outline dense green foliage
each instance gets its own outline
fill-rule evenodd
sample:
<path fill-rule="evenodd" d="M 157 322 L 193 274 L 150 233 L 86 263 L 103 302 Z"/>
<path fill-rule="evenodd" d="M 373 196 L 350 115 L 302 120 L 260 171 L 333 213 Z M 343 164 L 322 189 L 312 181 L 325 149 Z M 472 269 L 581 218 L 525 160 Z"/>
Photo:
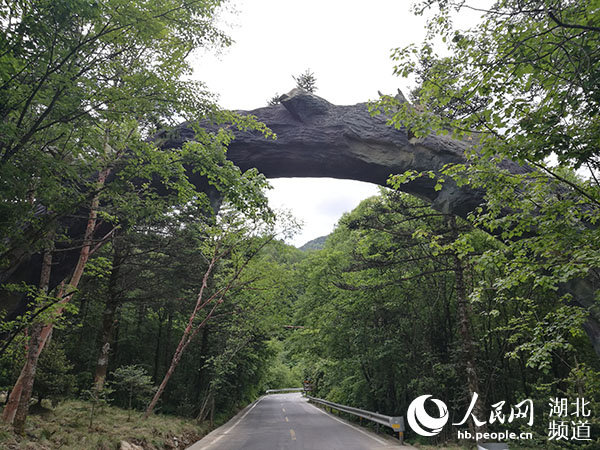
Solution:
<path fill-rule="evenodd" d="M 323 249 L 324 246 L 328 236 L 321 236 L 307 242 L 303 245 L 299 249 L 305 251 L 315 250 L 319 250 Z"/>
<path fill-rule="evenodd" d="M 558 291 L 568 305 L 554 320 L 567 322 L 556 326 L 574 329 L 588 317 L 597 323 L 600 318 L 594 287 L 598 280 L 599 237 L 597 224 L 600 217 L 600 185 L 598 181 L 598 68 L 596 56 L 600 32 L 597 2 L 539 0 L 528 2 L 503 0 L 484 10 L 481 24 L 469 31 L 454 29 L 451 18 L 454 11 L 478 7 L 467 2 L 427 1 L 415 8 L 419 14 L 433 6 L 439 10 L 430 22 L 428 39 L 420 47 L 415 45 L 395 50 L 396 72 L 403 76 L 416 75 L 418 85 L 413 93 L 414 105 L 388 96 L 381 100 L 379 107 L 393 113 L 390 124 L 409 127 L 417 138 L 432 132 L 447 133 L 474 142 L 468 164 L 447 166 L 437 173 L 407 173 L 392 177 L 391 184 L 396 187 L 423 175 L 438 179 L 436 189 L 441 190 L 446 182 L 483 190 L 486 202 L 468 218 L 473 224 L 500 237 L 510 248 L 487 255 L 502 268 L 493 285 L 498 297 L 504 297 L 506 289 L 529 284 L 535 288 Z M 563 341 L 550 339 L 533 345 L 541 355 L 552 347 L 565 345 Z M 433 40 L 441 36 L 451 55 L 440 57 L 433 50 Z M 518 173 L 507 169 L 505 157 L 529 165 Z M 574 286 L 589 286 L 589 294 L 573 296 Z M 525 296 L 519 299 L 527 303 L 533 300 Z"/>
<path fill-rule="evenodd" d="M 468 216 L 469 223 L 498 237 L 504 244 L 480 248 L 461 237 L 458 249 L 463 258 L 474 250 L 481 253 L 472 263 L 477 272 L 470 290 L 471 306 L 489 319 L 482 336 L 493 337 L 496 332 L 506 333 L 506 341 L 493 338 L 503 346 L 497 357 L 488 354 L 485 361 L 495 361 L 494 373 L 501 374 L 506 366 L 498 367 L 499 360 L 520 361 L 522 374 L 521 394 L 543 400 L 545 396 L 578 392 L 579 397 L 597 392 L 597 360 L 580 346 L 587 320 L 598 323 L 597 269 L 600 239 L 597 226 L 600 215 L 598 100 L 598 40 L 600 36 L 599 2 L 539 0 L 525 1 L 500 0 L 486 9 L 474 2 L 422 1 L 415 8 L 417 15 L 433 9 L 426 42 L 393 51 L 398 76 L 414 76 L 418 84 L 411 94 L 412 101 L 384 96 L 373 111 L 391 113 L 390 125 L 408 128 L 417 141 L 432 132 L 448 134 L 473 142 L 467 164 L 445 166 L 438 172 L 397 174 L 390 181 L 395 188 L 422 176 L 437 179 L 436 190 L 442 190 L 447 182 L 485 191 L 485 202 Z M 483 20 L 471 30 L 455 29 L 452 18 L 466 8 L 481 11 Z M 519 174 L 509 170 L 506 157 L 527 165 Z M 440 38 L 448 46 L 442 57 L 433 49 Z M 478 345 L 487 352 L 494 347 L 483 340 Z M 502 386 L 502 382 L 489 380 L 488 386 Z M 572 444 L 561 442 L 556 448 L 565 448 Z M 513 383 L 507 396 L 520 385 Z"/>
<path fill-rule="evenodd" d="M 158 450 L 168 450 L 181 446 L 189 447 L 209 431 L 209 423 L 199 425 L 193 420 L 170 416 L 158 415 L 143 421 L 141 412 L 131 411 L 131 420 L 128 420 L 128 412 L 115 406 L 104 406 L 97 412 L 94 422 L 94 432 L 90 432 L 89 423 L 89 404 L 80 400 L 68 400 L 58 405 L 52 412 L 52 417 L 50 421 L 47 414 L 34 414 L 28 419 L 31 423 L 26 437 L 12 436 L 6 425 L 0 423 L 0 441 L 5 449 L 22 448 L 36 448 L 74 450 L 91 449 L 113 449 L 121 447 L 122 440 Z"/>
<path fill-rule="evenodd" d="M 119 405 L 127 407 L 129 402 L 125 369 L 145 370 L 156 386 L 162 379 L 195 301 L 195 293 L 204 262 L 193 239 L 200 239 L 187 227 L 177 235 L 146 229 L 143 235 L 121 236 L 118 243 L 109 244 L 91 261 L 82 287 L 75 301 L 76 309 L 66 317 L 66 326 L 54 331 L 53 344 L 44 353 L 57 365 L 64 364 L 53 347 L 61 343 L 72 366 L 62 370 L 63 381 L 53 386 L 63 395 L 83 395 L 92 385 L 100 351 L 103 323 L 116 294 L 117 300 L 110 343 L 109 380 L 113 392 L 109 397 Z M 283 327 L 291 322 L 292 304 L 297 288 L 291 269 L 303 254 L 299 251 L 274 240 L 248 266 L 240 282 L 216 309 L 213 316 L 200 331 L 174 374 L 160 403 L 160 411 L 188 417 L 207 416 L 212 410 L 217 414 L 227 414 L 234 408 L 254 398 L 259 392 L 269 387 L 284 387 L 288 383 L 299 384 L 299 375 L 293 375 L 284 360 L 270 366 L 282 352 L 280 341 L 290 332 Z M 226 278 L 232 262 L 228 261 L 216 272 L 210 284 L 216 289 L 222 279 Z M 116 272 L 111 255 L 115 246 L 129 246 L 121 255 L 120 264 Z M 20 369 L 19 362 L 5 360 L 2 364 L 15 366 L 16 374 L 2 379 L 2 385 L 9 387 Z M 40 383 L 52 376 L 42 359 L 40 363 Z M 133 396 L 131 407 L 145 408 L 148 398 L 143 399 Z M 34 390 L 45 398 L 52 398 L 41 388 Z M 63 385 L 76 375 L 75 387 Z M 135 396 L 142 394 L 142 389 L 135 388 Z M 208 310 L 196 322 L 201 323 Z"/>
<path fill-rule="evenodd" d="M 225 122 L 235 127 L 271 133 L 251 117 L 241 117 L 218 108 L 200 82 L 184 81 L 192 72 L 187 57 L 193 50 L 229 45 L 229 40 L 215 25 L 215 16 L 222 2 L 209 0 L 138 2 L 107 1 L 53 2 L 33 0 L 22 2 L 3 2 L 0 6 L 0 181 L 0 254 L 3 310 L 21 310 L 14 320 L 2 322 L 2 386 L 9 389 L 18 377 L 26 355 L 29 381 L 39 365 L 39 381 L 33 389 L 38 399 L 70 394 L 74 375 L 65 375 L 52 393 L 45 382 L 71 370 L 76 377 L 74 393 L 100 399 L 108 392 L 103 382 L 117 367 L 137 364 L 146 369 L 156 385 L 163 376 L 187 321 L 194 337 L 203 327 L 203 341 L 191 366 L 197 391 L 182 382 L 174 386 L 173 402 L 165 401 L 163 409 L 189 415 L 197 413 L 199 398 L 213 397 L 212 406 L 225 413 L 255 393 L 271 353 L 261 338 L 265 330 L 237 321 L 238 315 L 267 315 L 253 298 L 241 294 L 257 280 L 240 276 L 257 252 L 273 238 L 273 217 L 263 194 L 267 180 L 254 169 L 243 173 L 224 157 L 233 134 L 222 127 L 203 128 L 198 123 Z M 70 265 L 63 252 L 79 253 L 79 264 L 64 271 L 65 281 L 81 289 L 66 310 L 59 301 L 63 291 L 47 280 L 26 286 L 11 277 L 26 265 L 29 257 L 43 251 L 56 259 L 42 264 L 42 275 Z M 162 149 L 163 138 L 150 139 L 155 133 L 188 118 L 197 135 L 177 149 Z M 55 327 L 50 350 L 56 367 L 45 366 L 46 355 L 37 361 L 38 336 L 42 327 Z M 242 366 L 247 373 L 231 382 L 228 378 Z M 81 242 L 81 230 L 87 222 L 90 233 Z M 206 295 L 195 309 L 191 300 Z M 68 360 L 55 348 L 64 348 Z M 216 215 L 215 207 L 221 204 L 221 215 Z M 214 312 L 215 325 L 207 324 Z M 228 389 L 239 382 L 241 389 Z M 210 254 L 217 255 L 211 266 Z"/>
<path fill-rule="evenodd" d="M 418 86 L 413 93 L 414 105 L 389 97 L 383 98 L 379 107 L 393 113 L 391 124 L 410 127 L 417 138 L 432 132 L 449 133 L 470 140 L 475 144 L 468 165 L 449 166 L 437 174 L 439 190 L 446 179 L 486 191 L 486 204 L 472 214 L 473 224 L 515 242 L 507 266 L 507 285 L 534 278 L 537 284 L 555 288 L 570 280 L 586 276 L 596 278 L 593 269 L 598 267 L 598 230 L 596 225 L 600 216 L 600 186 L 598 182 L 598 142 L 600 131 L 597 126 L 599 105 L 597 52 L 600 33 L 597 2 L 540 0 L 528 2 L 505 0 L 495 3 L 484 15 L 481 24 L 469 31 L 454 29 L 451 14 L 464 8 L 478 8 L 468 2 L 421 2 L 417 9 L 420 14 L 433 4 L 440 9 L 430 24 L 428 40 L 421 46 L 414 45 L 395 50 L 396 72 L 401 76 L 416 75 Z M 538 170 L 518 174 L 510 173 L 502 163 L 507 156 Z M 451 54 L 440 58 L 433 50 L 433 40 L 441 36 Z M 393 180 L 394 187 L 421 174 L 403 174 Z M 596 309 L 589 300 L 584 305 L 592 316 L 599 318 Z M 571 169 L 581 169 L 576 176 Z"/>
<path fill-rule="evenodd" d="M 126 256 L 121 261 L 116 278 L 111 259 L 99 254 L 93 261 L 86 282 L 77 299 L 78 313 L 71 318 L 72 324 L 59 334 L 58 338 L 68 341 L 68 353 L 75 365 L 80 391 L 92 385 L 99 352 L 89 352 L 89 348 L 97 348 L 107 310 L 111 306 L 111 292 L 118 294 L 118 305 L 113 318 L 115 328 L 112 333 L 109 373 L 124 365 L 136 364 L 145 369 L 157 385 L 168 368 L 174 351 L 186 325 L 205 264 L 201 247 L 206 242 L 188 226 L 173 235 L 147 231 L 144 235 L 132 236 Z M 295 250 L 273 241 L 249 264 L 240 281 L 201 329 L 174 374 L 161 401 L 160 411 L 191 417 L 209 413 L 213 402 L 215 410 L 227 413 L 232 408 L 253 398 L 268 382 L 270 361 L 278 354 L 268 340 L 274 335 L 282 335 L 291 297 L 294 291 L 288 268 L 298 257 Z M 225 261 L 211 279 L 211 289 L 218 290 L 229 278 L 235 260 Z M 201 324 L 210 311 L 206 308 L 194 323 Z M 245 244 L 235 250 L 242 252 L 251 251 L 251 246 Z M 105 248 L 104 252 L 111 253 L 114 244 Z M 98 264 L 106 264 L 103 271 L 98 270 Z M 136 406 L 143 408 L 147 403 L 141 402 Z M 119 404 L 127 405 L 117 397 Z"/>
<path fill-rule="evenodd" d="M 429 394 L 442 399 L 458 415 L 465 411 L 471 399 L 467 377 L 468 356 L 462 332 L 454 255 L 460 254 L 470 301 L 468 305 L 468 319 L 474 348 L 473 357 L 481 390 L 479 394 L 489 416 L 489 405 L 501 400 L 513 405 L 526 398 L 534 399 L 536 415 L 535 440 L 527 443 L 534 448 L 552 448 L 547 439 L 547 405 L 549 397 L 578 395 L 590 400 L 597 414 L 599 361 L 580 327 L 580 323 L 552 289 L 536 287 L 533 279 L 514 285 L 494 288 L 505 267 L 494 255 L 508 248 L 490 236 L 462 222 L 455 225 L 445 216 L 402 194 L 385 193 L 379 197 L 366 200 L 356 209 L 342 219 L 323 250 L 310 254 L 300 267 L 299 276 L 307 281 L 298 302 L 297 322 L 305 327 L 289 338 L 295 357 L 304 368 L 306 377 L 312 379 L 318 396 L 337 402 L 398 415 L 404 414 L 409 403 L 419 395 Z M 455 439 L 453 427 L 446 427 L 437 440 Z M 591 436 L 597 436 L 599 424 L 595 418 Z M 518 424 L 513 424 L 512 430 L 518 431 Z M 596 440 L 586 448 L 595 448 Z"/>
<path fill-rule="evenodd" d="M 94 174 L 123 158 L 124 149 L 129 148 L 135 156 L 129 163 L 136 166 L 141 160 L 157 162 L 138 176 L 148 176 L 162 166 L 162 177 L 173 177 L 172 187 L 177 186 L 178 162 L 174 156 L 151 152 L 152 145 L 142 140 L 167 123 L 214 109 L 209 95 L 196 83 L 180 81 L 191 69 L 183 56 L 199 46 L 228 44 L 228 40 L 213 26 L 212 17 L 219 2 L 190 1 L 186 2 L 159 1 L 155 2 L 90 1 L 60 2 L 31 0 L 23 2 L 3 2 L 0 11 L 2 21 L 0 79 L 2 84 L 0 88 L 0 162 L 2 235 L 14 240 L 2 242 L 2 255 L 6 259 L 22 239 L 28 239 L 27 245 L 41 246 L 40 240 L 56 218 L 72 213 L 87 200 L 95 181 Z M 34 228 L 25 236 L 20 236 L 22 229 L 14 224 L 27 222 Z M 39 217 L 34 206 L 41 204 L 53 215 Z"/>
<path fill-rule="evenodd" d="M 413 95 L 422 107 L 423 115 L 405 104 L 394 120 L 409 121 L 417 135 L 444 128 L 458 135 L 478 134 L 485 143 L 484 147 L 488 155 L 504 154 L 525 161 L 539 162 L 553 153 L 561 163 L 574 166 L 589 165 L 598 170 L 598 115 L 600 104 L 598 75 L 600 71 L 598 54 L 600 35 L 598 1 L 560 0 L 499 0 L 487 9 L 476 2 L 445 0 L 426 0 L 414 6 L 418 15 L 432 8 L 438 8 L 435 17 L 429 23 L 427 40 L 422 45 L 416 44 L 394 50 L 393 57 L 397 63 L 396 73 L 401 76 L 415 75 L 419 84 Z M 480 10 L 484 15 L 481 22 L 471 30 L 458 30 L 453 25 L 453 13 L 468 9 Z M 441 38 L 446 45 L 449 55 L 440 56 L 434 49 L 434 40 Z"/>
<path fill-rule="evenodd" d="M 273 135 L 253 119 L 220 110 L 199 82 L 182 81 L 192 72 L 185 56 L 197 48 L 228 45 L 229 41 L 213 24 L 221 0 L 154 1 L 27 0 L 0 4 L 0 261 L 3 309 L 22 309 L 15 319 L 1 322 L 0 388 L 10 390 L 26 367 L 36 366 L 33 396 L 43 407 L 71 397 L 90 400 L 73 413 L 93 431 L 109 402 L 125 408 L 134 420 L 155 392 L 156 411 L 217 424 L 268 388 L 296 387 L 310 379 L 317 395 L 337 402 L 402 416 L 413 399 L 425 393 L 444 400 L 454 414 L 465 411 L 475 391 L 485 412 L 498 400 L 510 405 L 531 398 L 536 410 L 535 426 L 525 429 L 520 422 L 490 425 L 492 430 L 533 431 L 530 447 L 596 449 L 600 443 L 600 362 L 583 329 L 600 318 L 597 293 L 600 246 L 599 120 L 600 102 L 600 1 L 501 0 L 494 3 L 474 30 L 455 30 L 452 23 L 453 12 L 478 7 L 462 1 L 424 0 L 414 8 L 420 14 L 434 7 L 425 44 L 393 51 L 397 75 L 416 77 L 411 100 L 383 96 L 372 111 L 389 114 L 389 125 L 408 129 L 413 144 L 431 133 L 448 133 L 473 144 L 465 164 L 449 165 L 435 172 L 391 174 L 391 189 L 425 176 L 435 180 L 435 192 L 454 184 L 484 191 L 484 203 L 464 219 L 450 217 L 396 191 L 384 190 L 343 217 L 332 235 L 310 242 L 301 251 L 280 242 L 277 229 L 293 230 L 293 223 L 277 223 L 264 195 L 268 181 L 253 168 L 243 173 L 226 158 L 231 126 Z M 548 440 L 549 398 L 587 399 L 591 440 L 580 443 Z M 67 294 L 42 275 L 63 268 L 65 254 L 79 253 L 82 273 Z M 160 147 L 171 137 L 166 127 L 189 118 L 196 137 L 173 150 Z M 41 267 L 42 276 L 28 285 L 12 277 L 27 260 Z M 315 76 L 308 70 L 294 79 L 301 90 L 316 91 Z M 53 325 L 52 337 L 37 360 L 39 329 Z M 455 440 L 454 428 L 446 427 L 432 442 Z M 434 52 L 434 43 L 439 38 L 449 46 L 443 57 Z M 507 158 L 523 164 L 521 172 L 508 171 Z M 80 238 L 86 222 L 94 228 L 89 238 Z M 51 264 L 40 255 L 56 257 Z"/>

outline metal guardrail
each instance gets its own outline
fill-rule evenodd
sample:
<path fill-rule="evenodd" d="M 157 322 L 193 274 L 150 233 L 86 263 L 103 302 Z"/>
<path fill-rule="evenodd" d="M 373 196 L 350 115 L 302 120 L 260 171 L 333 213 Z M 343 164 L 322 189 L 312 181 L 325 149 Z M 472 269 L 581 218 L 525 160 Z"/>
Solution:
<path fill-rule="evenodd" d="M 266 390 L 266 394 L 276 393 L 283 392 L 300 392 L 304 391 L 304 388 L 284 388 L 282 389 L 268 389 Z"/>
<path fill-rule="evenodd" d="M 401 445 L 404 440 L 405 423 L 404 425 L 404 417 L 400 416 L 389 416 L 375 412 L 368 411 L 331 402 L 326 400 L 313 397 L 307 395 L 306 397 L 312 402 L 316 403 L 347 413 L 369 420 L 381 425 L 391 428 L 395 432 L 397 432 Z"/>

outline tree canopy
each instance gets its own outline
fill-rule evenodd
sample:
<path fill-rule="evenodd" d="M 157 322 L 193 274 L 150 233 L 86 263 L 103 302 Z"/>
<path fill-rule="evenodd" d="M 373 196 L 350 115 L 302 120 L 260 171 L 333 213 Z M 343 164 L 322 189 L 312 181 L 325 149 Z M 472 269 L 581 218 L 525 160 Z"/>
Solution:
<path fill-rule="evenodd" d="M 598 90 L 600 22 L 598 3 L 594 1 L 530 0 L 501 0 L 484 9 L 478 2 L 444 1 L 421 1 L 414 7 L 416 14 L 422 14 L 430 8 L 438 8 L 435 16 L 429 23 L 427 40 L 421 45 L 415 44 L 394 50 L 395 72 L 402 77 L 414 75 L 418 84 L 413 94 L 416 102 L 425 111 L 423 115 L 407 107 L 398 112 L 395 120 L 413 119 L 416 133 L 421 135 L 429 130 L 445 129 L 459 136 L 474 134 L 483 141 L 487 155 L 501 154 L 525 162 L 538 163 L 553 155 L 561 163 L 577 168 L 583 165 L 598 171 L 599 97 Z M 463 9 L 473 9 L 482 13 L 482 21 L 470 30 L 455 29 L 452 16 Z M 449 52 L 436 53 L 434 41 L 440 37 Z"/>
<path fill-rule="evenodd" d="M 226 158 L 234 129 L 276 137 L 255 118 L 221 110 L 200 81 L 190 81 L 189 55 L 197 49 L 227 46 L 231 41 L 215 24 L 223 0 L 149 1 L 25 0 L 0 4 L 0 278 L 3 309 L 16 311 L 0 325 L 0 390 L 11 390 L 2 415 L 20 435 L 28 436 L 25 420 L 32 396 L 41 404 L 89 397 L 73 414 L 85 410 L 89 434 L 108 401 L 128 409 L 127 420 L 137 420 L 135 410 L 179 415 L 199 423 L 220 424 L 268 388 L 290 388 L 310 380 L 318 397 L 391 415 L 403 415 L 414 397 L 426 393 L 443 399 L 453 411 L 465 410 L 476 392 L 482 401 L 473 412 L 481 418 L 486 405 L 530 399 L 541 420 L 531 427 L 530 447 L 597 449 L 600 437 L 600 339 L 589 344 L 583 329 L 593 336 L 600 319 L 597 290 L 600 264 L 600 121 L 600 0 L 498 0 L 483 10 L 479 1 L 421 0 L 414 8 L 416 15 L 434 11 L 425 42 L 392 51 L 396 74 L 417 81 L 408 98 L 384 96 L 371 106 L 373 114 L 386 113 L 389 125 L 408 130 L 402 141 L 417 147 L 429 133 L 450 134 L 470 145 L 465 162 L 428 171 L 391 174 L 389 187 L 344 215 L 333 232 L 304 252 L 280 241 L 296 224 L 270 209 L 265 196 L 268 180 L 254 168 L 243 172 Z M 438 192 L 451 183 L 484 192 L 483 202 L 465 218 L 453 217 L 399 191 L 402 184 L 423 178 Z M 548 438 L 548 398 L 585 399 L 593 415 L 585 422 L 590 438 L 574 444 Z M 186 120 L 193 132 L 179 148 L 167 148 L 172 125 Z M 483 19 L 470 30 L 455 29 L 452 18 L 465 9 L 477 10 Z M 294 78 L 299 89 L 315 92 L 316 78 L 309 70 Z M 521 431 L 520 424 L 489 421 L 491 431 Z M 457 440 L 449 426 L 429 443 Z M 508 159 L 522 164 L 519 174 L 506 169 Z M 43 431 L 55 447 L 65 442 Z M 35 268 L 24 276 L 17 269 L 28 264 Z M 588 293 L 584 302 L 572 294 L 579 290 Z"/>

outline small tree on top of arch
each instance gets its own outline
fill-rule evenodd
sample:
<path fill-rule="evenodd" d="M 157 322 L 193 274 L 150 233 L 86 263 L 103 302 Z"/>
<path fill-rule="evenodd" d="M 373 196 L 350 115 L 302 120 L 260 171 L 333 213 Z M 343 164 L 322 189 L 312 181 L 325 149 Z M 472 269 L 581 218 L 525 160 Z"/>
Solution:
<path fill-rule="evenodd" d="M 296 83 L 296 87 L 308 92 L 313 93 L 317 90 L 316 83 L 316 78 L 310 69 L 306 69 L 306 71 L 296 77 L 292 75 L 292 77 Z M 279 104 L 281 95 L 277 92 L 274 96 L 267 101 L 267 106 L 273 106 Z"/>
<path fill-rule="evenodd" d="M 316 78 L 312 72 L 308 69 L 298 76 L 291 76 L 296 82 L 297 87 L 313 94 L 317 89 L 316 84 Z"/>

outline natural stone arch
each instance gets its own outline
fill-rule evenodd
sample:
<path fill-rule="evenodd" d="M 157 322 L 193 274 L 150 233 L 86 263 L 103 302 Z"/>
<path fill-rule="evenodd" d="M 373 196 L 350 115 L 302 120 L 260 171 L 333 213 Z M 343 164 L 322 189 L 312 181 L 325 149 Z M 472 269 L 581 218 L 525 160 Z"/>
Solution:
<path fill-rule="evenodd" d="M 277 140 L 267 139 L 258 132 L 235 131 L 235 138 L 229 146 L 228 157 L 243 170 L 255 167 L 269 178 L 290 177 L 327 177 L 363 181 L 386 186 L 388 177 L 408 170 L 423 171 L 438 171 L 446 164 L 465 162 L 465 151 L 471 143 L 453 139 L 447 136 L 432 135 L 422 139 L 410 139 L 405 129 L 396 129 L 387 125 L 387 117 L 370 115 L 366 103 L 344 106 L 332 104 L 320 97 L 297 88 L 280 98 L 280 104 L 239 113 L 253 115 L 277 134 Z M 451 181 L 446 181 L 439 192 L 434 189 L 435 181 L 424 177 L 403 185 L 402 190 L 428 202 L 438 211 L 464 217 L 482 203 L 484 192 L 466 187 L 458 187 Z M 575 280 L 563 286 L 564 290 L 573 294 L 574 302 L 592 311 L 592 316 L 584 327 L 596 351 L 600 356 L 600 313 L 594 306 L 597 280 L 591 278 Z M 178 148 L 186 141 L 194 139 L 194 131 L 184 123 L 174 130 L 161 133 L 156 137 L 163 148 Z M 503 167 L 514 173 L 525 173 L 529 170 L 511 161 L 503 161 Z M 28 270 L 24 267 L 19 274 L 21 280 L 35 282 L 38 276 L 35 272 L 22 276 Z M 199 187 L 206 187 L 204 180 L 190 171 L 191 181 Z M 71 269 L 68 255 L 63 255 L 62 272 Z M 30 269 L 40 264 L 31 265 L 31 259 L 25 263 Z M 57 270 L 56 279 L 61 279 L 65 275 Z"/>
<path fill-rule="evenodd" d="M 408 171 L 438 171 L 447 163 L 465 163 L 465 152 L 472 143 L 438 135 L 431 135 L 422 139 L 410 139 L 406 129 L 396 129 L 387 124 L 387 118 L 382 115 L 371 115 L 366 103 L 346 106 L 334 105 L 316 95 L 297 89 L 280 97 L 280 104 L 239 113 L 254 115 L 278 135 L 276 140 L 265 139 L 260 133 L 235 132 L 236 139 L 229 145 L 228 158 L 244 170 L 255 167 L 269 178 L 288 177 L 326 177 L 364 181 L 386 186 L 389 175 Z M 429 202 L 435 210 L 464 218 L 484 201 L 484 192 L 467 186 L 459 188 L 453 181 L 446 181 L 439 192 L 434 189 L 435 181 L 424 176 L 402 186 L 402 190 Z M 562 286 L 563 290 L 572 294 L 575 303 L 589 310 L 592 315 L 585 325 L 585 329 L 596 351 L 600 356 L 600 312 L 595 304 L 595 292 L 598 287 L 598 280 L 591 277 L 572 281 Z M 171 147 L 179 147 L 186 139 L 193 139 L 193 131 L 184 125 L 178 128 L 176 137 L 165 144 Z M 513 173 L 525 173 L 530 170 L 506 159 L 500 165 Z"/>
<path fill-rule="evenodd" d="M 465 162 L 464 152 L 469 147 L 469 143 L 442 136 L 433 135 L 422 139 L 409 139 L 406 130 L 393 128 L 387 124 L 387 118 L 382 115 L 371 116 L 366 103 L 351 105 L 334 105 L 315 95 L 299 89 L 295 89 L 280 98 L 280 104 L 238 113 L 254 115 L 277 135 L 277 139 L 267 139 L 258 132 L 235 131 L 235 138 L 228 147 L 228 158 L 242 169 L 256 168 L 268 178 L 293 177 L 324 177 L 362 181 L 385 186 L 390 175 L 411 171 L 440 170 L 445 164 Z M 450 181 L 446 183 L 441 191 L 434 191 L 435 180 L 421 178 L 402 186 L 404 191 L 430 202 L 435 209 L 464 217 L 483 201 L 483 192 L 467 188 L 459 189 Z M 178 148 L 186 141 L 194 139 L 194 131 L 184 124 L 162 135 L 164 148 Z M 526 172 L 521 166 L 509 161 L 504 163 L 515 173 Z"/>

